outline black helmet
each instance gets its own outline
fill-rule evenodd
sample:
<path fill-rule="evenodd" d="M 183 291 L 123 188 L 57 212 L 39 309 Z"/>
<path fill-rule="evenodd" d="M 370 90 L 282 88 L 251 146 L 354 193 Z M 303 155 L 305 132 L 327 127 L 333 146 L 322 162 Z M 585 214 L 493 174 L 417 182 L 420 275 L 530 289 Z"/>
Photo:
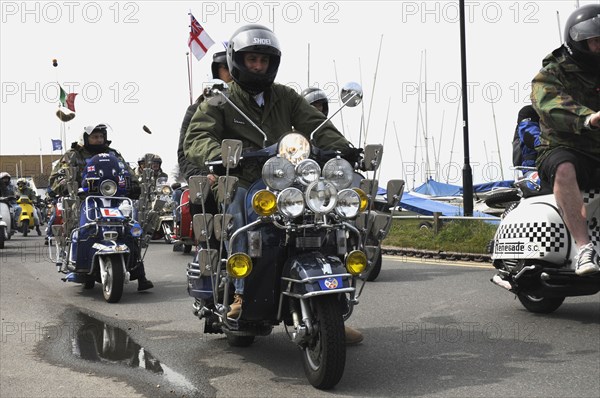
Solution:
<path fill-rule="evenodd" d="M 152 159 L 152 163 L 158 163 L 160 166 L 162 163 L 162 158 L 158 155 L 154 155 Z"/>
<path fill-rule="evenodd" d="M 327 118 L 328 114 L 328 98 L 326 93 L 321 89 L 314 87 L 310 87 L 302 91 L 301 96 L 306 99 L 309 104 L 312 105 L 318 103 L 322 104 L 323 113 Z"/>
<path fill-rule="evenodd" d="M 281 58 L 281 53 L 278 39 L 272 31 L 266 27 L 256 24 L 251 24 L 238 29 L 232 36 L 228 43 L 227 52 L 227 61 L 229 70 L 233 80 L 249 93 L 255 95 L 263 91 L 272 85 L 276 77 Z M 251 72 L 245 67 L 243 58 L 244 52 L 253 52 L 270 56 L 269 65 L 266 74 L 259 74 Z"/>
<path fill-rule="evenodd" d="M 101 123 L 99 124 L 86 126 L 84 129 L 83 138 L 83 144 L 86 149 L 95 154 L 102 152 L 110 145 L 111 141 L 109 141 L 107 137 L 108 129 L 111 127 L 106 124 Z M 101 132 L 104 137 L 104 144 L 100 145 L 89 145 L 89 136 L 95 132 Z"/>
<path fill-rule="evenodd" d="M 586 40 L 600 36 L 600 5 L 596 4 L 589 4 L 578 8 L 569 16 L 565 26 L 564 41 L 567 49 L 573 60 L 583 68 L 598 73 L 600 70 L 600 54 L 591 52 Z"/>
<path fill-rule="evenodd" d="M 212 75 L 214 79 L 218 79 L 219 75 L 218 71 L 219 69 L 219 65 L 225 65 L 227 68 L 227 60 L 226 51 L 221 51 L 223 52 L 218 52 L 213 54 L 213 61 L 211 65 Z"/>

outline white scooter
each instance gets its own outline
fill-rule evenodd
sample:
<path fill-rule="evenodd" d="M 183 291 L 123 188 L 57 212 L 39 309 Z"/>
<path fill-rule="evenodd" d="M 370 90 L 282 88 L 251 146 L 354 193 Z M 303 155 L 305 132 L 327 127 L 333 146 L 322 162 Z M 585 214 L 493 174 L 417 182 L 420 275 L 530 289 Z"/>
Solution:
<path fill-rule="evenodd" d="M 575 257 L 577 253 L 577 247 L 560 213 L 553 194 L 540 194 L 539 189 L 527 189 L 526 184 L 532 181 L 522 181 L 520 188 L 522 199 L 508 207 L 503 216 L 491 246 L 493 265 L 499 272 L 492 278 L 492 282 L 514 293 L 526 309 L 535 313 L 551 313 L 561 306 L 566 296 L 592 295 L 600 291 L 600 272 L 583 276 L 575 275 Z M 590 240 L 595 246 L 596 250 L 600 252 L 600 188 L 582 192 L 587 214 L 587 223 Z"/>

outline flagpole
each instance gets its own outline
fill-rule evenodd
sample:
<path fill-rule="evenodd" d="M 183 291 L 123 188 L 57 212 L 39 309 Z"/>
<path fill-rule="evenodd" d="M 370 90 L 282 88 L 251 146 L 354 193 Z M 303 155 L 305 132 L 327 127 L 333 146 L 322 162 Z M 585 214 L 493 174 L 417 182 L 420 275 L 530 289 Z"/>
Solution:
<path fill-rule="evenodd" d="M 40 174 L 43 174 L 43 163 L 42 150 L 41 137 L 38 137 L 39 141 L 40 149 Z"/>
<path fill-rule="evenodd" d="M 187 62 L 188 79 L 189 95 L 190 105 L 192 105 L 193 101 L 192 81 L 191 68 L 191 57 L 189 52 L 186 52 Z"/>

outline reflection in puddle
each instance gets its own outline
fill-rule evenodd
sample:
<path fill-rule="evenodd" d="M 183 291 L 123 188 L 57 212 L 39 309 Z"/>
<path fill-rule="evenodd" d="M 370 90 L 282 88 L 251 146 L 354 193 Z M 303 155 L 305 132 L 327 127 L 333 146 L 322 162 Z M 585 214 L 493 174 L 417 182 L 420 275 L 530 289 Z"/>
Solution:
<path fill-rule="evenodd" d="M 109 325 L 99 320 L 82 313 L 78 313 L 78 320 L 81 325 L 75 333 L 72 343 L 72 350 L 73 354 L 85 360 L 115 363 L 134 368 L 142 368 L 157 374 L 163 375 L 172 384 L 188 389 L 195 389 L 193 385 L 182 375 L 174 371 L 154 357 L 146 350 L 134 341 L 123 329 Z"/>

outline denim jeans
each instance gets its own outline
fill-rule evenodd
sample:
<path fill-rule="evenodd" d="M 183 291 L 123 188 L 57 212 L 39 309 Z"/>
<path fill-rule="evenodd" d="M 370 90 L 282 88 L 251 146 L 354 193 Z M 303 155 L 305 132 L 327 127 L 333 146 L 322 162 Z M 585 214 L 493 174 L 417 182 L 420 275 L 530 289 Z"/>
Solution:
<path fill-rule="evenodd" d="M 226 209 L 226 214 L 232 214 L 232 234 L 245 225 L 245 220 L 244 216 L 245 212 L 245 200 L 247 192 L 246 188 L 238 187 L 233 200 Z M 226 242 L 226 247 L 230 255 L 234 253 L 242 252 L 247 253 L 247 235 L 243 233 L 237 237 L 230 249 L 229 242 Z M 234 279 L 235 293 L 238 294 L 243 295 L 244 289 L 244 279 Z"/>

